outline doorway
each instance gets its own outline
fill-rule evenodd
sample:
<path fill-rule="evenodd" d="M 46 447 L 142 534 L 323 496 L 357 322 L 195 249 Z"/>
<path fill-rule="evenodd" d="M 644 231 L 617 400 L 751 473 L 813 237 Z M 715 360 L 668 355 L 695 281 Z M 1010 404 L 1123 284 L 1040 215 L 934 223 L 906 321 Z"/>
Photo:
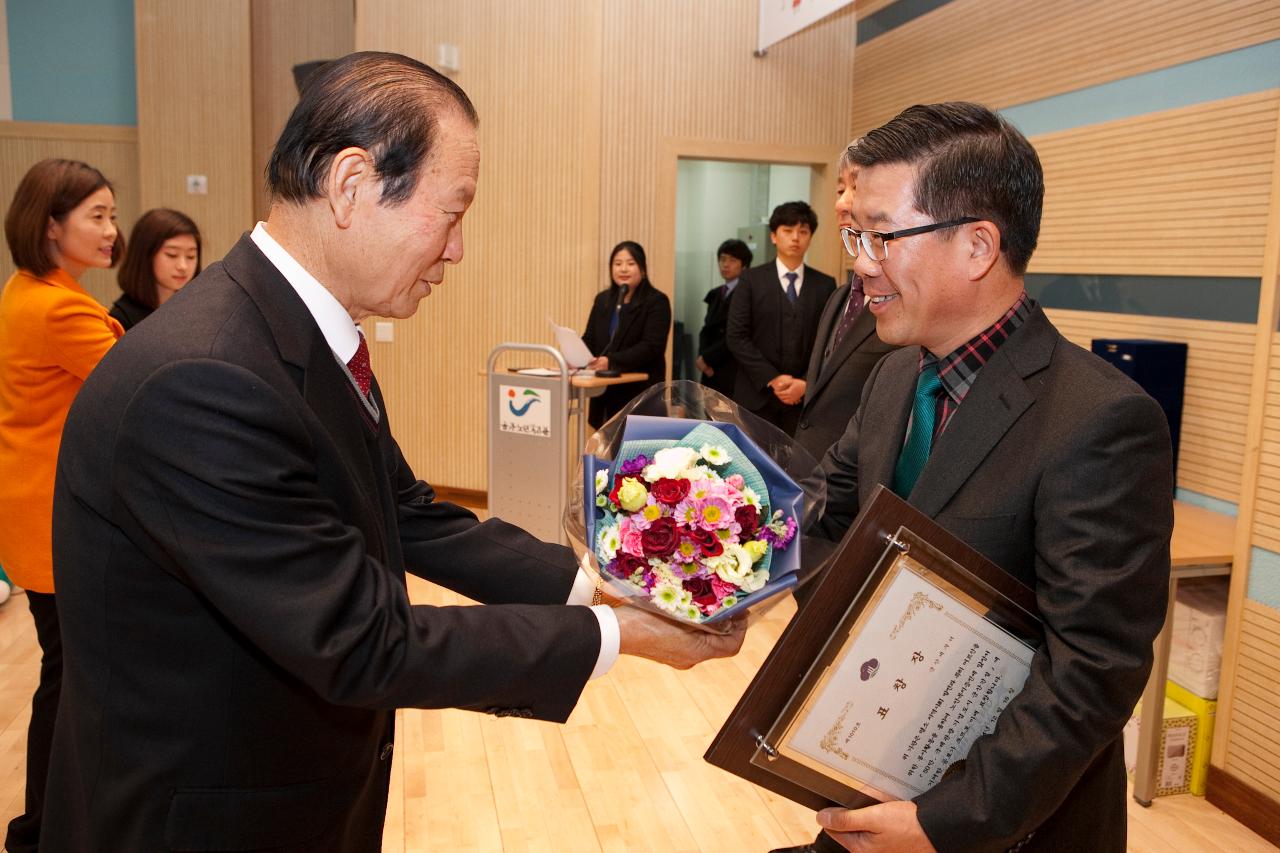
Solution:
<path fill-rule="evenodd" d="M 776 256 L 766 225 L 773 208 L 784 202 L 798 200 L 809 202 L 815 171 L 808 165 L 681 158 L 677 162 L 675 233 L 674 315 L 672 379 L 698 379 L 696 364 L 698 335 L 706 315 L 705 295 L 723 283 L 718 270 L 716 250 L 725 239 L 742 239 L 753 253 L 753 266 L 769 262 Z"/>

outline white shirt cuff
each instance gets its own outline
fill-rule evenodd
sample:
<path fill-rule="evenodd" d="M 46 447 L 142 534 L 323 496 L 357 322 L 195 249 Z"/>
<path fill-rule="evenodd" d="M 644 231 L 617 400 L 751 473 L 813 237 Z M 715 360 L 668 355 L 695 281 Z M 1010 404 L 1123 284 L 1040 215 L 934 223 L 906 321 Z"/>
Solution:
<path fill-rule="evenodd" d="M 619 656 L 620 640 L 620 630 L 616 615 L 609 605 L 597 605 L 590 608 L 597 618 L 600 627 L 601 643 L 597 661 L 589 679 L 599 678 L 610 670 Z M 580 567 L 566 603 L 570 605 L 589 605 L 594 595 L 595 581 Z"/>

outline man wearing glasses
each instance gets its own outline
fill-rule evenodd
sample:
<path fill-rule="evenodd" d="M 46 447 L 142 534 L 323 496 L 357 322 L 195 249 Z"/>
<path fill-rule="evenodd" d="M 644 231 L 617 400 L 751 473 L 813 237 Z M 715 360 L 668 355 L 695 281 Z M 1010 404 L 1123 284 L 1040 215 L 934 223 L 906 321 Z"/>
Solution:
<path fill-rule="evenodd" d="M 1120 733 L 1148 678 L 1154 639 L 1164 619 L 1172 522 L 1172 458 L 1167 424 L 1157 404 L 1119 372 L 1065 339 L 1024 291 L 1023 276 L 1037 241 L 1043 193 L 1043 173 L 1033 148 L 1014 127 L 981 106 L 951 103 L 910 108 L 858 141 L 849 154 L 859 171 L 852 226 L 841 230 L 884 341 L 904 348 L 886 357 L 868 381 L 859 411 L 822 465 L 829 493 L 819 533 L 838 540 L 877 484 L 886 485 L 1035 591 L 1046 633 L 1024 687 L 1002 714 L 994 732 L 979 739 L 934 788 L 913 799 L 856 810 L 828 809 L 818 815 L 826 832 L 804 850 L 1124 851 L 1126 842 L 1126 784 Z"/>

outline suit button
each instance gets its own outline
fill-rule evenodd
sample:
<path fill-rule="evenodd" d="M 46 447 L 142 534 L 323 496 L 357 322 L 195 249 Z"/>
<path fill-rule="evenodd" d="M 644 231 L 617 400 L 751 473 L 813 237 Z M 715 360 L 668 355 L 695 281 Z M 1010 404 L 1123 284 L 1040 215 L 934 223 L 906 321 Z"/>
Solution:
<path fill-rule="evenodd" d="M 808 429 L 810 425 L 807 421 L 802 420 L 799 424 L 800 429 Z"/>
<path fill-rule="evenodd" d="M 393 752 L 393 743 L 386 743 L 383 747 L 380 753 L 380 760 L 385 761 L 389 759 Z"/>

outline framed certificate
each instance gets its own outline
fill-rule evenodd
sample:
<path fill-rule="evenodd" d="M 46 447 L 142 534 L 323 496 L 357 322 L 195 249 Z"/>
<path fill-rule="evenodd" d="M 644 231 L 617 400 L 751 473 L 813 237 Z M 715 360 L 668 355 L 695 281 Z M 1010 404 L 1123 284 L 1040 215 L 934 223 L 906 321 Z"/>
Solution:
<path fill-rule="evenodd" d="M 880 486 L 838 548 L 830 569 L 786 630 L 706 753 L 709 762 L 817 810 L 833 803 L 855 808 L 880 801 L 912 798 L 938 782 L 952 763 L 964 758 L 975 739 L 992 730 L 998 715 L 1023 686 L 1042 633 L 1032 591 Z"/>

